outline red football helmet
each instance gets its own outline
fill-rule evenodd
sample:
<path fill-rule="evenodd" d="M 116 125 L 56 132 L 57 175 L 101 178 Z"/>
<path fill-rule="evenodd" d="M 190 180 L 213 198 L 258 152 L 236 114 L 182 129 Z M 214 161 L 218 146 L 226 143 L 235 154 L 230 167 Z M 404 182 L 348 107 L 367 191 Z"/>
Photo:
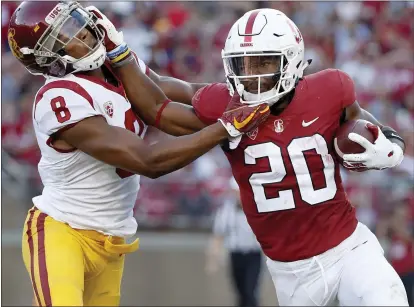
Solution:
<path fill-rule="evenodd" d="M 96 16 L 85 10 L 78 2 L 52 2 L 46 1 L 41 3 L 34 1 L 26 1 L 21 3 L 12 16 L 10 20 L 8 32 L 8 39 L 9 45 L 13 54 L 27 69 L 30 73 L 61 77 L 73 72 L 97 69 L 104 63 L 106 55 L 106 50 L 103 44 L 104 34 L 98 28 L 96 24 Z M 89 51 L 86 55 L 78 59 L 68 55 L 65 50 L 65 46 L 73 39 L 77 39 L 88 47 Z M 96 39 L 96 44 L 92 48 L 88 46 L 76 36 L 85 28 L 90 31 Z"/>

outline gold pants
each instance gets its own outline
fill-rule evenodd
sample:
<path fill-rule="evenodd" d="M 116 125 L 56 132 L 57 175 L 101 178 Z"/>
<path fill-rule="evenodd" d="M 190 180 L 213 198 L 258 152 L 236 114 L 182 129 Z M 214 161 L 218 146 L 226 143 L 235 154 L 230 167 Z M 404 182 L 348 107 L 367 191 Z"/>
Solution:
<path fill-rule="evenodd" d="M 132 244 L 126 244 L 124 238 L 108 236 L 93 230 L 83 230 L 75 229 L 64 223 L 55 220 L 34 207 L 28 213 L 24 228 L 22 242 L 22 249 L 24 262 L 30 276 L 32 283 L 36 302 L 38 306 L 118 306 L 120 302 L 120 289 L 123 272 L 125 254 L 137 251 L 139 243 L 137 238 Z"/>

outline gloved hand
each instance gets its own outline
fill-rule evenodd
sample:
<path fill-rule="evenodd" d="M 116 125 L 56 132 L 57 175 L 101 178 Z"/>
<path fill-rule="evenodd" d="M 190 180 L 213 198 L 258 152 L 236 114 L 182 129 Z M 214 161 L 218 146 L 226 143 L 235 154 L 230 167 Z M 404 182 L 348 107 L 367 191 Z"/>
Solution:
<path fill-rule="evenodd" d="M 270 110 L 269 106 L 265 103 L 253 106 L 248 105 L 244 104 L 240 101 L 240 93 L 242 93 L 245 87 L 241 84 L 237 86 L 237 91 L 234 92 L 233 96 L 226 109 L 222 116 L 218 119 L 221 123 L 226 129 L 231 137 L 234 138 L 240 137 L 242 134 L 254 129 L 263 122 L 267 119 L 270 114 Z"/>
<path fill-rule="evenodd" d="M 347 169 L 358 171 L 360 169 L 366 170 L 367 169 L 375 169 L 379 170 L 394 167 L 400 164 L 403 159 L 403 151 L 401 147 L 387 139 L 379 127 L 375 125 L 368 123 L 367 128 L 373 133 L 375 141 L 372 143 L 362 136 L 355 133 L 350 133 L 348 138 L 364 147 L 367 151 L 357 154 L 347 154 L 343 155 L 344 165 Z"/>
<path fill-rule="evenodd" d="M 116 28 L 110 20 L 98 9 L 94 6 L 89 6 L 85 8 L 85 9 L 93 14 L 98 18 L 96 22 L 99 29 L 103 31 L 105 35 L 104 42 L 105 47 L 107 51 L 107 56 L 110 60 L 113 65 L 125 59 L 132 55 L 128 46 L 124 41 L 123 34 L 122 32 L 118 32 Z"/>

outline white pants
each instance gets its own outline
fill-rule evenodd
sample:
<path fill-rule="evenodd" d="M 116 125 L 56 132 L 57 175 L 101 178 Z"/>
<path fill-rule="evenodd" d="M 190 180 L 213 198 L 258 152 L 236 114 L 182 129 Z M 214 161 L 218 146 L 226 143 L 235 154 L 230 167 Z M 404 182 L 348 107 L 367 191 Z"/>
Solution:
<path fill-rule="evenodd" d="M 375 235 L 364 225 L 359 223 L 354 233 L 340 244 L 322 254 L 308 259 L 292 262 L 280 262 L 267 259 L 267 265 L 275 286 L 278 299 L 280 306 L 409 306 L 405 289 L 399 276 L 385 258 L 384 253 Z"/>

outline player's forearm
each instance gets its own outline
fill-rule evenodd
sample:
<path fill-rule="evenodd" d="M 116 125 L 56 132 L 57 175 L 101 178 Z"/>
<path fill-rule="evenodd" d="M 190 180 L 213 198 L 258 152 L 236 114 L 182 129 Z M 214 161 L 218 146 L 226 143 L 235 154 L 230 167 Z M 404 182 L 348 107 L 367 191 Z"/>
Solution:
<path fill-rule="evenodd" d="M 346 112 L 346 120 L 353 120 L 362 119 L 370 122 L 379 127 L 384 133 L 384 129 L 390 130 L 389 129 L 391 128 L 385 126 L 378 121 L 373 115 L 366 110 L 362 108 L 358 107 L 360 108 L 348 108 Z M 404 153 L 405 150 L 405 143 L 397 138 L 391 137 L 391 138 L 387 136 L 387 137 L 391 142 L 396 144 L 400 147 L 401 147 Z"/>
<path fill-rule="evenodd" d="M 171 135 L 178 136 L 187 135 L 202 130 L 206 125 L 200 121 L 194 112 L 193 108 L 180 103 L 170 102 L 165 108 L 162 112 L 158 128 L 163 131 Z"/>
<path fill-rule="evenodd" d="M 163 92 L 153 81 L 140 71 L 140 68 L 135 60 L 115 69 L 116 72 L 122 83 L 129 101 L 131 103 L 132 107 L 148 125 L 154 125 L 158 109 L 167 99 L 166 95 Z"/>
<path fill-rule="evenodd" d="M 170 102 L 160 113 L 160 110 L 167 98 L 160 88 L 151 80 L 141 72 L 136 62 L 133 61 L 125 65 L 116 69 L 118 75 L 122 82 L 128 98 L 133 108 L 148 125 L 156 125 L 157 115 L 159 118 L 157 128 L 169 134 L 177 136 L 190 134 L 200 130 L 205 126 L 194 113 L 190 107 L 180 103 Z"/>
<path fill-rule="evenodd" d="M 191 105 L 192 98 L 199 89 L 207 85 L 207 84 L 185 82 L 185 81 L 171 77 L 165 76 L 160 76 L 156 82 L 167 96 L 170 99 L 184 104 Z"/>
<path fill-rule="evenodd" d="M 391 127 L 387 127 L 380 123 L 372 114 L 365 110 L 361 108 L 360 119 L 363 119 L 368 121 L 380 127 L 384 134 L 385 130 L 383 129 L 388 129 L 386 130 L 392 129 Z M 405 143 L 397 138 L 391 137 L 391 138 L 386 135 L 389 140 L 397 145 L 405 152 Z"/>
<path fill-rule="evenodd" d="M 202 130 L 194 134 L 177 138 L 167 140 L 148 146 L 131 133 L 122 133 L 125 131 L 117 131 L 120 133 L 110 135 L 111 142 L 105 142 L 92 140 L 91 143 L 95 142 L 101 144 L 94 146 L 94 157 L 116 167 L 138 174 L 152 178 L 156 178 L 179 169 L 189 164 L 228 137 L 226 130 L 219 122 Z M 89 152 L 84 150 L 87 154 Z"/>
<path fill-rule="evenodd" d="M 361 108 L 361 112 L 359 114 L 358 119 L 362 119 L 370 122 L 382 128 L 384 125 L 379 122 L 373 115 L 364 109 Z"/>
<path fill-rule="evenodd" d="M 153 173 L 153 177 L 158 177 L 174 171 L 187 165 L 202 155 L 210 150 L 228 137 L 228 133 L 220 123 L 217 123 L 194 134 L 165 141 L 150 146 L 150 154 L 147 158 L 147 163 L 151 166 Z"/>

